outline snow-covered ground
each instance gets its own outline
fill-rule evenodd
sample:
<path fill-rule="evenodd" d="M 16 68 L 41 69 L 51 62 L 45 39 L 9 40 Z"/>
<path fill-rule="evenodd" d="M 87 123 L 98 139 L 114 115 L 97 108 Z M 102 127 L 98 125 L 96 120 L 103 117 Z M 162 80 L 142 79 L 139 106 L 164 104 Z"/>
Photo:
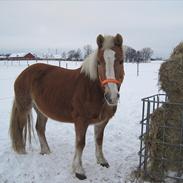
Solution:
<path fill-rule="evenodd" d="M 91 183 L 121 183 L 130 182 L 129 179 L 130 174 L 138 165 L 139 138 L 140 130 L 140 126 L 139 122 L 141 118 L 141 98 L 158 93 L 158 72 L 161 62 L 151 62 L 153 63 L 140 64 L 140 76 L 137 77 L 136 72 L 136 64 L 125 64 L 125 69 L 126 75 L 120 91 L 120 102 L 116 113 L 106 128 L 104 142 L 104 152 L 107 159 L 110 164 L 110 168 L 104 168 L 96 164 L 95 156 L 93 126 L 88 127 L 86 143 L 83 156 L 83 165 L 86 171 L 87 179 L 81 182 Z M 11 148 L 9 134 L 9 121 L 13 97 L 13 83 L 19 73 L 27 67 L 27 62 L 20 63 L 18 62 L 14 63 L 1 61 L 0 64 L 0 183 L 78 183 L 80 182 L 72 173 L 71 165 L 74 153 L 74 143 L 75 139 L 74 126 L 71 124 L 59 123 L 50 119 L 47 124 L 47 129 L 46 134 L 48 142 L 52 152 L 50 155 L 45 155 L 43 156 L 39 154 L 40 149 L 38 139 L 33 140 L 32 147 L 28 146 L 26 155 L 17 155 Z M 75 68 L 79 67 L 81 63 L 69 62 L 61 62 L 62 67 Z M 51 64 L 58 65 L 58 62 L 48 62 Z M 34 62 L 29 62 L 29 64 L 36 63 Z"/>

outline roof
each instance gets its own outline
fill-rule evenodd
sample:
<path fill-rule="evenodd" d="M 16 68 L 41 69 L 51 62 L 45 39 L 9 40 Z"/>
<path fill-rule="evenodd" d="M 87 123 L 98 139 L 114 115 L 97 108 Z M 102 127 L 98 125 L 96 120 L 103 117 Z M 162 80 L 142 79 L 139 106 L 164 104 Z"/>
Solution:
<path fill-rule="evenodd" d="M 28 54 L 30 53 L 13 53 L 11 54 L 10 54 L 9 58 L 18 57 L 23 57 L 27 55 Z"/>
<path fill-rule="evenodd" d="M 6 58 L 8 57 L 4 55 L 0 55 L 0 58 Z"/>

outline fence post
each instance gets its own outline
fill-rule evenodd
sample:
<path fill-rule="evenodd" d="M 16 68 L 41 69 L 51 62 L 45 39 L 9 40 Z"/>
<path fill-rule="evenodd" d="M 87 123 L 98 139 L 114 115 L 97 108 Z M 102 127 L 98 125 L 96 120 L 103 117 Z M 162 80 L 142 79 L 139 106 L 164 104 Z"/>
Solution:
<path fill-rule="evenodd" d="M 137 76 L 139 76 L 139 61 L 137 61 Z"/>

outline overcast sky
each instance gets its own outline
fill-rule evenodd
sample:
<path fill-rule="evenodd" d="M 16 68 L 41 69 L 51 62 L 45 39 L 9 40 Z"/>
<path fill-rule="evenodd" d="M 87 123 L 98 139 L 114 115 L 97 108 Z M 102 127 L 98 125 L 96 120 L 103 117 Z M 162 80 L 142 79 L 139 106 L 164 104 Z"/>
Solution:
<path fill-rule="evenodd" d="M 159 56 L 168 57 L 173 48 L 181 41 L 183 40 L 183 1 L 174 0 L 170 1 L 163 0 L 155 1 L 144 1 L 140 0 L 128 1 L 96 1 L 82 0 L 69 1 L 49 0 L 45 1 L 27 0 L 22 1 L 10 0 L 0 0 L 0 52 L 9 51 L 9 52 L 18 51 L 32 50 L 37 52 L 48 51 L 48 49 L 58 49 L 58 53 L 62 49 L 75 49 L 79 47 L 82 49 L 83 45 L 90 44 L 94 47 L 96 47 L 96 38 L 98 34 L 110 34 L 114 35 L 118 33 L 122 34 L 124 40 L 124 44 L 132 47 L 138 50 L 144 47 L 151 47 L 154 51 L 154 56 Z"/>

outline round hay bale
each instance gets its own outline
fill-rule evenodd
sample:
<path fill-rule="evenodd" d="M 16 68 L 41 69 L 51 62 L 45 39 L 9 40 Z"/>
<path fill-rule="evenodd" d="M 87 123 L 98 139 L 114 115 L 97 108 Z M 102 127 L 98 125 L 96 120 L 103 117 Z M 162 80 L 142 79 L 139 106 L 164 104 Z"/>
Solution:
<path fill-rule="evenodd" d="M 168 97 L 171 102 L 183 102 L 183 60 L 176 60 L 174 61 L 168 61 L 162 64 L 159 71 L 159 83 L 162 90 L 165 91 Z"/>
<path fill-rule="evenodd" d="M 161 65 L 159 72 L 159 84 L 161 89 L 166 92 L 170 102 L 183 102 L 183 43 L 180 43 L 174 50 L 169 60 Z"/>
<path fill-rule="evenodd" d="M 149 136 L 145 137 L 145 142 L 147 145 L 150 158 L 148 169 L 148 170 L 153 178 L 159 179 L 163 177 L 165 172 L 170 170 L 171 171 L 178 171 L 181 169 L 183 172 L 183 162 L 182 164 L 183 156 L 183 147 L 181 146 L 182 140 L 182 132 L 181 132 L 183 120 L 183 107 L 178 105 L 164 104 L 163 106 L 159 108 L 151 115 L 150 122 Z"/>

